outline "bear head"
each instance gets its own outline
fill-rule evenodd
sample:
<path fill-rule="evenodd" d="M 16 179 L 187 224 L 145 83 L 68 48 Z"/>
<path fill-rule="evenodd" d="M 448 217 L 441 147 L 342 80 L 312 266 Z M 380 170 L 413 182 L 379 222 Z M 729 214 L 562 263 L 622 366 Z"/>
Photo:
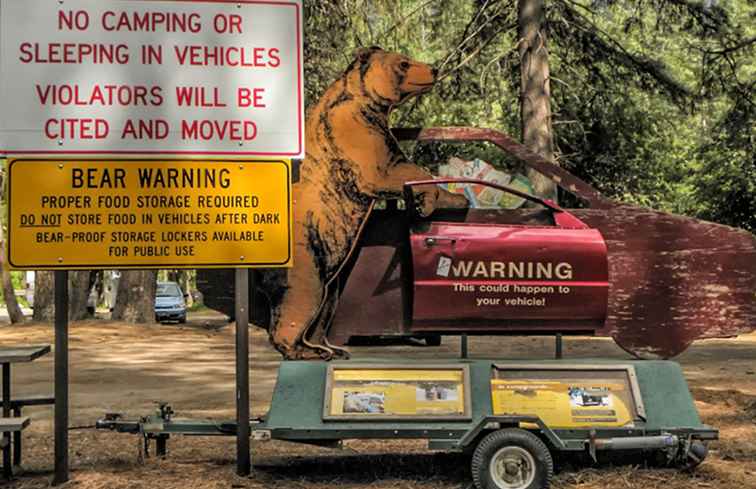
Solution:
<path fill-rule="evenodd" d="M 382 106 L 391 106 L 401 103 L 410 97 L 430 90 L 436 81 L 437 70 L 427 64 L 416 61 L 399 53 L 388 52 L 378 47 L 357 49 L 354 61 L 347 71 L 348 78 L 359 84 L 358 89 L 363 95 Z"/>

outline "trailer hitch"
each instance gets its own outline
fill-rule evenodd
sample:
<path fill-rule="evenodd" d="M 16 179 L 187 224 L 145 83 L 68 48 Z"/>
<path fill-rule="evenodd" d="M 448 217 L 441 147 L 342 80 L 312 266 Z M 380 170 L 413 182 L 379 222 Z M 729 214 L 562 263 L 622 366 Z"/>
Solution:
<path fill-rule="evenodd" d="M 172 435 L 199 436 L 237 436 L 237 423 L 233 421 L 218 421 L 207 419 L 198 419 L 178 418 L 170 403 L 163 402 L 157 402 L 157 408 L 149 415 L 127 419 L 122 413 L 110 412 L 95 423 L 96 429 L 113 431 L 119 433 L 139 435 L 139 459 L 149 458 L 151 441 L 156 440 L 155 453 L 159 458 L 167 455 L 167 443 Z M 258 425 L 263 420 L 254 417 L 250 422 L 251 427 Z M 265 437 L 260 433 L 256 435 Z"/>

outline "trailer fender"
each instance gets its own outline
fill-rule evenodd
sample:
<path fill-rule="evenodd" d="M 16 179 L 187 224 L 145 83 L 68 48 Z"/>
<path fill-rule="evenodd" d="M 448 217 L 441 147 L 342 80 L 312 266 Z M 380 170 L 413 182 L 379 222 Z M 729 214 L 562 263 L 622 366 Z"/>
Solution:
<path fill-rule="evenodd" d="M 463 437 L 458 440 L 456 449 L 463 450 L 475 447 L 473 446 L 484 432 L 488 431 L 497 430 L 508 427 L 519 427 L 521 423 L 536 424 L 543 437 L 549 444 L 551 449 L 561 451 L 570 449 L 564 441 L 537 416 L 515 415 L 508 415 L 506 416 L 491 416 L 485 417 L 478 421 Z"/>

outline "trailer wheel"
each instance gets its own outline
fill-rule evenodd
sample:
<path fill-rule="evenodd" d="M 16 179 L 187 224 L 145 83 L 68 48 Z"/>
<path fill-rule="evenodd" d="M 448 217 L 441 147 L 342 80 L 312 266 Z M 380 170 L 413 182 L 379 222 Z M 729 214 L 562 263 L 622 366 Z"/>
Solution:
<path fill-rule="evenodd" d="M 708 446 L 703 442 L 695 439 L 691 444 L 685 456 L 685 460 L 682 465 L 684 470 L 693 470 L 704 461 L 708 453 Z"/>
<path fill-rule="evenodd" d="M 471 462 L 473 479 L 477 489 L 547 489 L 553 473 L 553 461 L 548 448 L 537 436 L 525 430 L 512 428 L 496 431 L 483 438 L 476 448 Z"/>

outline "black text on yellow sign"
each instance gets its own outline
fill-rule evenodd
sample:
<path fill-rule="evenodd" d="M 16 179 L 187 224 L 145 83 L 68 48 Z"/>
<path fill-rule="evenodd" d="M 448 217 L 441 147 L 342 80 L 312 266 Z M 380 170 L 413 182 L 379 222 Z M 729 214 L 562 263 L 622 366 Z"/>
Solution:
<path fill-rule="evenodd" d="M 8 263 L 11 269 L 183 268 L 230 267 L 287 267 L 292 265 L 291 185 L 291 163 L 283 160 L 234 162 L 120 160 L 116 161 L 74 161 L 18 159 L 9 161 L 8 225 Z"/>

